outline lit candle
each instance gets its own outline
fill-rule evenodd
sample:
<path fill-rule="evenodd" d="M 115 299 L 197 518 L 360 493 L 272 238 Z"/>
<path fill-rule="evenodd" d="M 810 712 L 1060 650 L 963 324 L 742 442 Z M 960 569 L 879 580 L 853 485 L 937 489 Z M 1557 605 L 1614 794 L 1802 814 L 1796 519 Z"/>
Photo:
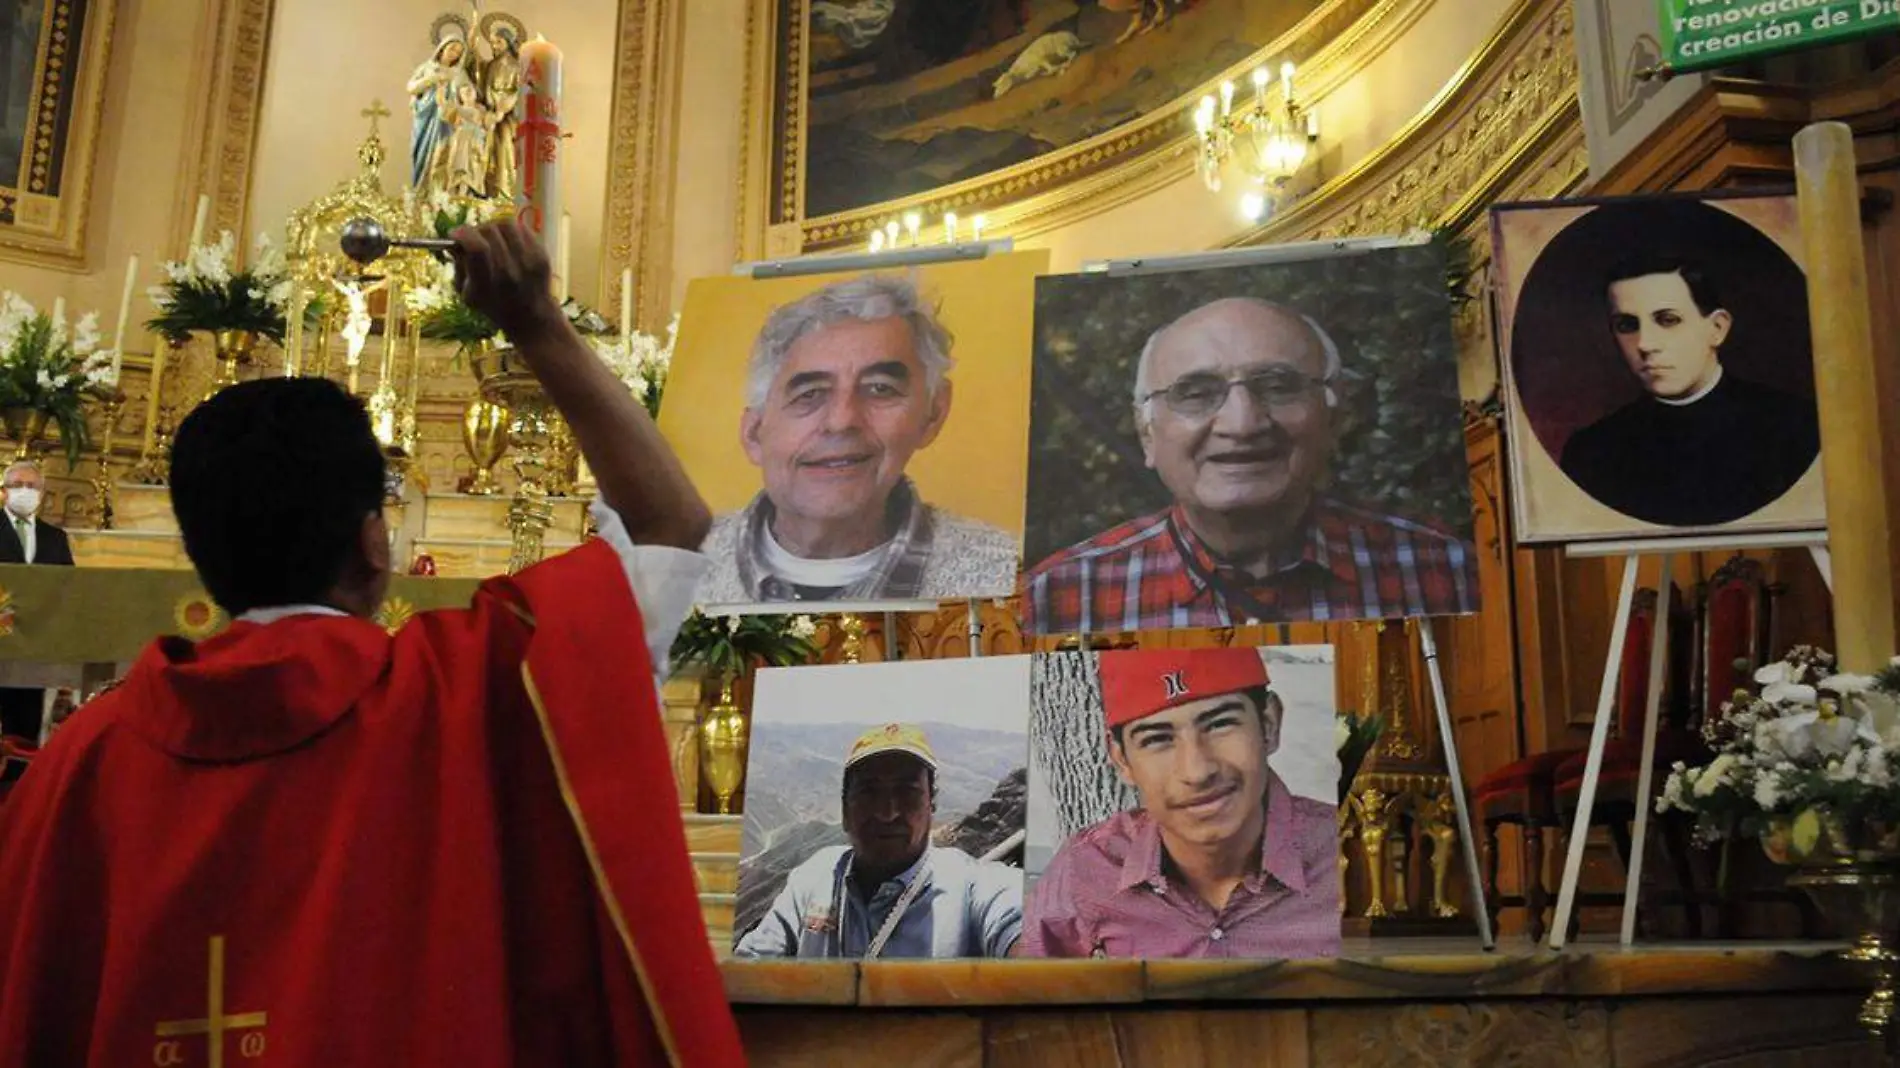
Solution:
<path fill-rule="evenodd" d="M 885 232 L 881 229 L 872 230 L 870 241 L 869 250 L 873 253 L 877 253 L 882 252 L 885 246 Z"/>
<path fill-rule="evenodd" d="M 1254 69 L 1251 76 L 1256 96 L 1256 103 L 1264 105 L 1265 99 L 1265 91 L 1271 79 L 1270 71 L 1263 65 Z"/>
<path fill-rule="evenodd" d="M 983 234 L 987 226 L 987 215 L 979 214 L 972 220 L 973 236 L 975 241 L 980 242 L 983 240 Z"/>
<path fill-rule="evenodd" d="M 910 238 L 913 247 L 918 245 L 922 222 L 922 218 L 919 212 L 914 211 L 906 213 L 903 221 Z"/>
<path fill-rule="evenodd" d="M 1306 131 L 1307 137 L 1311 140 L 1317 140 L 1320 135 L 1319 130 L 1319 124 L 1316 112 L 1308 112 L 1306 119 Z"/>
<path fill-rule="evenodd" d="M 210 196 L 201 194 L 197 203 L 194 221 L 187 249 L 187 254 L 201 243 L 208 218 L 210 206 Z"/>
<path fill-rule="evenodd" d="M 620 303 L 620 332 L 623 339 L 631 336 L 633 328 L 634 305 L 633 300 L 633 271 L 630 267 L 623 269 L 621 280 Z"/>
<path fill-rule="evenodd" d="M 568 299 L 570 292 L 571 250 L 571 217 L 564 212 L 560 217 L 557 241 L 558 245 L 558 275 L 556 281 L 556 299 L 564 304 Z"/>
<path fill-rule="evenodd" d="M 1233 100 L 1236 88 L 1232 80 L 1222 82 L 1220 88 L 1221 114 L 1225 116 L 1231 113 Z"/>
<path fill-rule="evenodd" d="M 1295 70 L 1294 64 L 1289 61 L 1282 64 L 1281 73 L 1283 90 L 1288 101 L 1292 101 L 1294 94 L 1293 78 Z"/>
<path fill-rule="evenodd" d="M 900 231 L 899 223 L 895 220 L 891 220 L 885 225 L 886 246 L 892 249 L 897 248 Z"/>
<path fill-rule="evenodd" d="M 947 212 L 944 217 L 943 221 L 946 243 L 953 245 L 957 243 L 958 237 L 958 215 L 954 212 Z"/>
<path fill-rule="evenodd" d="M 539 35 L 521 48 L 519 60 L 522 74 L 517 135 L 517 158 L 519 162 L 520 188 L 517 198 L 517 213 L 524 226 L 546 247 L 551 236 L 548 227 L 561 219 L 558 160 L 561 130 L 562 53 Z"/>
<path fill-rule="evenodd" d="M 129 258 L 115 332 L 112 344 L 113 353 L 112 376 L 116 385 L 122 363 L 122 355 L 132 299 L 137 282 L 140 260 L 135 253 Z"/>

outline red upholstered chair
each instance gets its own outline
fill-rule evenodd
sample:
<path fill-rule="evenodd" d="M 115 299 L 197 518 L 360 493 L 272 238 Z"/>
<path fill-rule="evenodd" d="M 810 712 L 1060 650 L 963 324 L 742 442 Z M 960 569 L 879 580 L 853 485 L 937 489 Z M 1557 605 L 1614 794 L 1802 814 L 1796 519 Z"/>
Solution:
<path fill-rule="evenodd" d="M 1551 899 L 1543 879 L 1543 842 L 1545 830 L 1560 826 L 1554 792 L 1560 768 L 1583 750 L 1567 748 L 1527 756 L 1486 775 L 1474 788 L 1474 802 L 1484 834 L 1486 900 L 1495 927 L 1498 914 L 1506 907 L 1527 908 L 1531 940 L 1540 940 L 1544 933 L 1544 912 Z M 1657 597 L 1654 590 L 1637 590 L 1623 650 L 1623 663 L 1616 702 L 1616 723 L 1624 723 L 1631 714 L 1638 717 L 1638 730 L 1647 683 L 1649 646 L 1655 618 Z M 1518 825 L 1525 848 L 1526 892 L 1513 895 L 1500 894 L 1497 884 L 1499 862 L 1498 831 L 1504 824 Z"/>

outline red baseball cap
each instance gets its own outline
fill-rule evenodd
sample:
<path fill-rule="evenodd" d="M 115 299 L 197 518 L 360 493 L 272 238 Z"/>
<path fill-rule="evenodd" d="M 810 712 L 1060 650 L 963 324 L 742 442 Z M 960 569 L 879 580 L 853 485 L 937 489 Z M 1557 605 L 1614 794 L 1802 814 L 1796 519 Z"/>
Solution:
<path fill-rule="evenodd" d="M 1106 652 L 1098 659 L 1106 726 L 1111 730 L 1176 706 L 1212 696 L 1268 686 L 1269 676 L 1260 653 L 1251 647 L 1227 648 L 1134 650 Z"/>

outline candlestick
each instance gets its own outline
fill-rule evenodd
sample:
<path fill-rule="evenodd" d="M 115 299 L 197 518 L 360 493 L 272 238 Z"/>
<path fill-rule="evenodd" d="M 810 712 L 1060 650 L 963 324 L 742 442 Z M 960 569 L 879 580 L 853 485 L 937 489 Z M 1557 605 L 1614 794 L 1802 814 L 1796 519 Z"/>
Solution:
<path fill-rule="evenodd" d="M 140 455 L 142 467 L 152 462 L 159 412 L 167 341 L 160 335 L 153 335 L 152 365 L 149 379 L 145 418 Z"/>
<path fill-rule="evenodd" d="M 571 245 L 571 217 L 564 213 L 560 217 L 558 233 L 558 271 L 556 296 L 558 301 L 564 304 L 570 295 Z"/>
<path fill-rule="evenodd" d="M 113 391 L 102 398 L 104 428 L 97 470 L 92 481 L 99 510 L 98 530 L 110 530 L 114 528 L 114 506 L 112 488 L 112 452 L 114 433 L 120 411 L 126 399 L 125 395 L 115 387 Z"/>
<path fill-rule="evenodd" d="M 958 235 L 958 215 L 954 212 L 947 212 L 944 217 L 943 222 L 946 243 L 953 245 L 957 243 Z"/>
<path fill-rule="evenodd" d="M 187 255 L 201 243 L 208 219 L 210 206 L 210 197 L 206 195 L 201 195 L 198 200 L 192 229 L 187 247 Z"/>
<path fill-rule="evenodd" d="M 633 329 L 634 310 L 633 295 L 633 271 L 631 267 L 623 269 L 621 277 L 620 314 L 620 332 L 623 339 L 631 337 Z"/>
<path fill-rule="evenodd" d="M 522 75 L 517 147 L 521 184 L 517 200 L 517 214 L 524 226 L 545 246 L 549 243 L 550 229 L 561 217 L 558 161 L 561 135 L 562 53 L 539 35 L 522 47 L 519 59 Z"/>

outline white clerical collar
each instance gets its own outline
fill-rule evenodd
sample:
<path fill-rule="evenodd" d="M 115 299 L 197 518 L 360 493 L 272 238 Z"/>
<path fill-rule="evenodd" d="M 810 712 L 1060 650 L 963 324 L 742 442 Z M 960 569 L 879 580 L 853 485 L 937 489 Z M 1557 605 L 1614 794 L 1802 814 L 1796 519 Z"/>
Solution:
<path fill-rule="evenodd" d="M 766 570 L 780 579 L 793 585 L 814 589 L 835 589 L 848 587 L 873 572 L 886 546 L 879 546 L 865 553 L 837 559 L 808 559 L 789 552 L 776 541 L 768 523 L 763 524 L 760 554 Z"/>
<path fill-rule="evenodd" d="M 300 615 L 347 616 L 348 613 L 326 605 L 310 604 L 295 604 L 291 605 L 254 609 L 237 616 L 236 622 L 260 625 L 267 625 L 288 618 Z"/>
<path fill-rule="evenodd" d="M 1720 382 L 1723 374 L 1723 368 L 1718 364 L 1715 374 L 1707 386 L 1687 397 L 1674 399 L 1659 397 L 1654 398 L 1659 402 L 1666 405 L 1678 407 L 1683 407 L 1696 403 L 1710 394 Z"/>

